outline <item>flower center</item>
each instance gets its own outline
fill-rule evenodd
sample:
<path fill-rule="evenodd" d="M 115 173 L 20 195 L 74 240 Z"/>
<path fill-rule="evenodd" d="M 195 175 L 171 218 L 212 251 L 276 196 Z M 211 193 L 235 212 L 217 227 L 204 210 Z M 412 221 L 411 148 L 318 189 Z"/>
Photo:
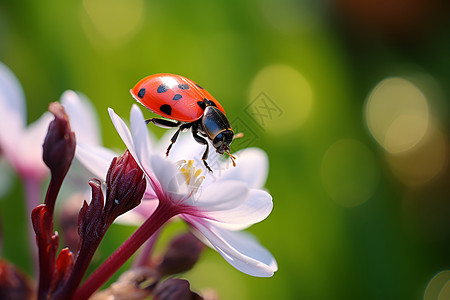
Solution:
<path fill-rule="evenodd" d="M 199 188 L 205 178 L 205 176 L 200 176 L 200 174 L 204 171 L 198 167 L 197 170 L 194 166 L 194 160 L 181 160 L 176 164 L 178 164 L 178 168 L 183 175 L 185 180 L 186 180 L 186 184 L 191 191 L 191 194 L 198 191 Z"/>

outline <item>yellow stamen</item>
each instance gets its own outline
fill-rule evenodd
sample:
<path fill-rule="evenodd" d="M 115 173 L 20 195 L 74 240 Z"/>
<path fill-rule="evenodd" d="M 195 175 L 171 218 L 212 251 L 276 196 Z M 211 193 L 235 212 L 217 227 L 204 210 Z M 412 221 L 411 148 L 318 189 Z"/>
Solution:
<path fill-rule="evenodd" d="M 187 161 L 183 160 L 178 162 L 178 165 L 179 169 L 184 176 L 187 186 L 191 186 L 192 190 L 191 193 L 196 192 L 205 178 L 205 176 L 200 176 L 200 175 L 203 171 L 203 170 L 199 168 L 197 170 L 194 166 L 194 160 L 190 160 L 186 162 Z"/>

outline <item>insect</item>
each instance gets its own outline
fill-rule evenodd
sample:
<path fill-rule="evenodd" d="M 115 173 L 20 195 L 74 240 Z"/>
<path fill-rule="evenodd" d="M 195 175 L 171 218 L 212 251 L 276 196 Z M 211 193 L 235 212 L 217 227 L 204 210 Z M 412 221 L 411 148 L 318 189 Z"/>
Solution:
<path fill-rule="evenodd" d="M 178 127 L 178 129 L 172 137 L 171 142 L 167 149 L 166 153 L 167 157 L 171 148 L 176 141 L 180 132 L 191 129 L 193 137 L 199 144 L 206 145 L 206 149 L 202 156 L 202 161 L 210 173 L 212 171 L 207 162 L 209 150 L 209 146 L 208 142 L 205 138 L 209 139 L 218 154 L 227 153 L 231 159 L 234 167 L 236 165 L 234 156 L 230 154 L 230 145 L 234 138 L 243 136 L 240 134 L 235 135 L 221 105 L 211 94 L 191 80 L 179 75 L 162 73 L 148 76 L 139 81 L 130 92 L 137 101 L 153 112 L 165 118 L 151 118 L 146 120 L 146 124 L 152 123 L 163 128 L 173 128 Z"/>

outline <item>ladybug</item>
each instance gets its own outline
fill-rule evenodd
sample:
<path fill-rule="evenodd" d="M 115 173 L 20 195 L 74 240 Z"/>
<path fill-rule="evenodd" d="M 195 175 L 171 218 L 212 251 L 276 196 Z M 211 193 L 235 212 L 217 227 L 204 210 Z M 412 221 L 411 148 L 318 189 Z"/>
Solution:
<path fill-rule="evenodd" d="M 167 157 L 172 146 L 176 141 L 180 132 L 190 129 L 194 138 L 199 144 L 206 145 L 205 153 L 203 153 L 202 160 L 209 172 L 213 172 L 207 163 L 209 148 L 209 144 L 205 138 L 208 138 L 216 150 L 220 154 L 227 153 L 230 157 L 234 166 L 236 165 L 234 159 L 236 158 L 230 154 L 230 145 L 234 138 L 242 136 L 239 134 L 235 135 L 220 103 L 208 92 L 203 88 L 191 80 L 182 76 L 171 74 L 163 73 L 148 76 L 139 81 L 130 92 L 134 99 L 153 112 L 165 118 L 151 118 L 146 120 L 146 124 L 152 123 L 163 128 L 173 128 L 178 127 L 178 129 L 172 137 L 171 142 L 167 149 L 166 153 Z"/>

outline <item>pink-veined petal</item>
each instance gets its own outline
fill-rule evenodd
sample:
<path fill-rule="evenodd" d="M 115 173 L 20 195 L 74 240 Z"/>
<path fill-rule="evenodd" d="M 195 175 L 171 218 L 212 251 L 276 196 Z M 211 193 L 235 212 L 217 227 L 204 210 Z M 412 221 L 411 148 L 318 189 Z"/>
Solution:
<path fill-rule="evenodd" d="M 156 209 L 158 205 L 158 200 L 145 200 L 147 201 L 142 201 L 140 205 L 139 205 L 135 208 L 132 211 L 140 215 L 144 220 L 150 217 Z"/>
<path fill-rule="evenodd" d="M 184 219 L 195 227 L 222 256 L 227 262 L 240 271 L 249 275 L 259 277 L 271 277 L 278 268 L 276 261 L 270 252 L 262 246 L 259 243 L 253 236 L 247 233 L 238 231 L 231 231 L 215 226 L 211 223 L 205 220 L 201 220 L 195 217 L 188 217 Z"/>
<path fill-rule="evenodd" d="M 95 109 L 91 102 L 83 95 L 68 89 L 62 94 L 60 102 L 64 107 L 67 114 L 68 114 L 71 128 L 75 133 L 77 142 L 81 142 L 86 145 L 101 145 L 101 138 L 99 122 L 97 116 Z"/>

